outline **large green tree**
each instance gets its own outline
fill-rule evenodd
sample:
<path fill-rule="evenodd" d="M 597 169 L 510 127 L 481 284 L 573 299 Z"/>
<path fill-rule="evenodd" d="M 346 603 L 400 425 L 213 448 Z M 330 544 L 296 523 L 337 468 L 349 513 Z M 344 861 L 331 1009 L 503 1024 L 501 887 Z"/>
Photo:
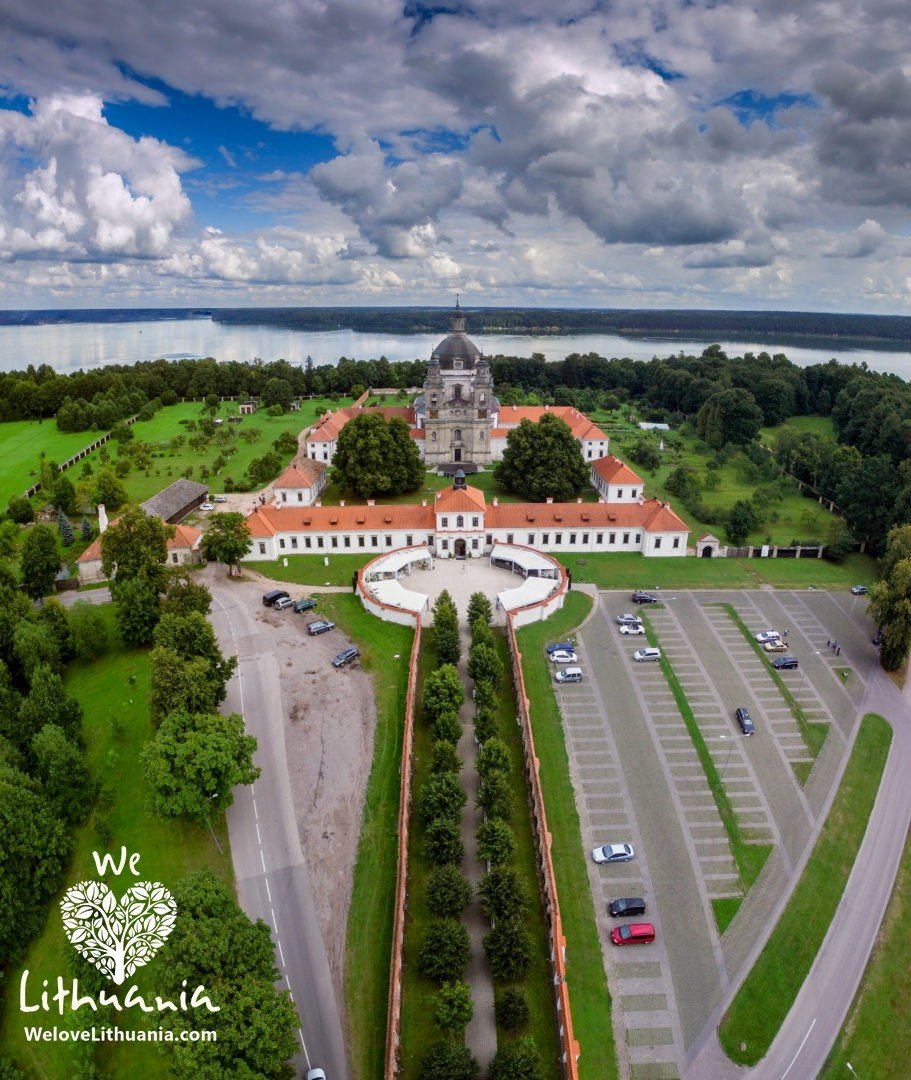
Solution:
<path fill-rule="evenodd" d="M 375 412 L 365 412 L 350 420 L 341 430 L 332 462 L 340 489 L 352 491 L 363 498 L 373 498 L 379 496 L 393 496 L 418 489 L 424 480 L 425 469 L 417 446 L 410 436 L 408 425 L 400 417 L 394 417 L 387 423 L 382 414 Z"/>
<path fill-rule="evenodd" d="M 219 686 L 209 678 L 209 663 L 202 656 L 186 660 L 169 648 L 155 647 L 150 654 L 150 709 L 153 722 L 157 727 L 168 714 L 179 711 L 194 713 L 215 712 L 224 695 L 219 696 Z"/>
<path fill-rule="evenodd" d="M 95 793 L 90 772 L 86 766 L 81 749 L 62 729 L 54 724 L 45 724 L 32 741 L 31 751 L 35 762 L 34 773 L 41 783 L 42 790 L 51 807 L 66 823 L 73 824 L 84 821 L 91 809 Z"/>
<path fill-rule="evenodd" d="M 142 760 L 146 779 L 150 787 L 149 803 L 154 813 L 166 818 L 183 816 L 204 827 L 208 826 L 233 803 L 235 785 L 254 783 L 261 771 L 252 764 L 257 740 L 245 734 L 243 720 L 238 714 L 187 713 L 182 711 L 173 713 L 165 718 L 154 737 L 143 749 Z"/>
<path fill-rule="evenodd" d="M 727 443 L 745 445 L 755 439 L 763 422 L 763 414 L 752 393 L 746 389 L 734 388 L 719 391 L 709 397 L 699 410 L 696 419 L 697 434 L 709 445 L 717 449 Z"/>
<path fill-rule="evenodd" d="M 494 474 L 498 483 L 531 501 L 542 502 L 551 497 L 556 501 L 567 501 L 576 497 L 589 483 L 589 469 L 582 456 L 580 445 L 565 422 L 555 414 L 547 413 L 536 423 L 525 420 L 507 434 L 507 442 L 502 459 L 495 467 Z"/>
<path fill-rule="evenodd" d="M 174 533 L 173 526 L 167 525 L 158 517 L 147 514 L 140 507 L 128 507 L 117 521 L 109 525 L 101 537 L 102 569 L 112 584 L 112 594 L 117 598 L 119 586 L 127 580 L 141 579 L 149 583 L 156 595 L 164 590 L 166 581 L 167 541 Z"/>
<path fill-rule="evenodd" d="M 55 532 L 49 525 L 36 524 L 27 533 L 22 544 L 21 553 L 20 569 L 23 586 L 27 595 L 34 599 L 39 599 L 53 593 L 56 574 L 62 565 Z"/>
<path fill-rule="evenodd" d="M 190 660 L 201 657 L 209 668 L 209 678 L 217 687 L 216 701 L 220 702 L 224 699 L 227 684 L 237 666 L 237 657 L 224 657 L 218 644 L 213 628 L 204 615 L 197 611 L 193 611 L 186 615 L 165 614 L 160 618 L 153 635 L 153 641 L 157 647 L 171 650 L 183 659 Z"/>
<path fill-rule="evenodd" d="M 233 568 L 238 567 L 242 558 L 249 552 L 252 546 L 250 531 L 241 512 L 215 513 L 209 520 L 207 530 L 202 541 L 202 550 L 207 559 L 220 562 L 226 565 L 230 574 Z"/>
<path fill-rule="evenodd" d="M 880 581 L 871 589 L 869 610 L 872 617 L 884 631 L 880 649 L 880 663 L 886 671 L 897 671 L 907 658 L 911 642 L 911 558 L 904 558 L 892 564 L 888 578 Z"/>

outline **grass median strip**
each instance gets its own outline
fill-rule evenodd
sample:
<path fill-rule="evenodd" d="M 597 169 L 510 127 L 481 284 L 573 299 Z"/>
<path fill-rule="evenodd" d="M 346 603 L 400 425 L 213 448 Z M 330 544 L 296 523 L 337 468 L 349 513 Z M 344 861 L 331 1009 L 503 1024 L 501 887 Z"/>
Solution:
<path fill-rule="evenodd" d="M 765 1055 L 788 1012 L 816 956 L 839 903 L 865 833 L 893 736 L 890 725 L 879 715 L 865 716 L 832 808 L 800 880 L 784 912 L 757 961 L 733 1001 L 718 1031 L 722 1046 L 730 1058 L 739 1064 L 754 1065 Z"/>
<path fill-rule="evenodd" d="M 531 706 L 531 718 L 547 812 L 548 825 L 552 835 L 552 856 L 567 947 L 568 982 L 575 1035 L 580 1045 L 579 1071 L 582 1080 L 614 1080 L 619 1075 L 611 1023 L 611 1006 L 592 897 L 588 879 L 578 814 L 575 804 L 562 723 L 549 668 L 542 649 L 548 642 L 561 640 L 587 617 L 593 601 L 580 592 L 571 592 L 563 608 L 545 621 L 521 629 L 517 636 L 523 656 L 523 671 Z"/>
<path fill-rule="evenodd" d="M 726 603 L 719 604 L 731 617 L 753 649 L 765 664 L 771 677 L 791 710 L 809 752 L 816 759 L 828 734 L 830 724 L 809 721 L 796 698 L 780 674 L 769 662 L 769 657 L 733 606 Z M 805 783 L 812 766 L 799 762 L 792 765 L 802 786 Z"/>

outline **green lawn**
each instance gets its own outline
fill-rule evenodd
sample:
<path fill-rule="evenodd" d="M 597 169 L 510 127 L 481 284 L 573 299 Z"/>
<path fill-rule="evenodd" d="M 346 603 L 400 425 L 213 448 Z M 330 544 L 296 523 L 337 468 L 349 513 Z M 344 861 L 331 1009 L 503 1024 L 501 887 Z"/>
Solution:
<path fill-rule="evenodd" d="M 366 552 L 359 554 L 348 554 L 333 552 L 322 555 L 305 555 L 293 554 L 288 556 L 288 567 L 284 566 L 281 560 L 250 561 L 243 564 L 245 571 L 257 572 L 270 579 L 291 584 L 318 586 L 351 586 L 353 577 L 356 571 L 382 552 Z M 330 565 L 325 566 L 326 557 Z"/>
<path fill-rule="evenodd" d="M 872 557 L 857 554 L 847 556 L 840 564 L 823 559 L 754 559 L 646 558 L 637 553 L 599 553 L 581 555 L 557 553 L 557 557 L 572 573 L 575 581 L 591 582 L 604 589 L 671 588 L 757 588 L 767 584 L 783 588 L 848 589 L 854 583 L 874 584 L 877 579 L 876 562 Z"/>
<path fill-rule="evenodd" d="M 906 1077 L 911 1053 L 911 1025 L 907 1022 L 911 1009 L 911 970 L 907 961 L 911 953 L 911 838 L 906 845 L 896 884 L 870 961 L 846 1023 L 821 1075 L 830 1080 L 851 1079 L 846 1063 L 850 1062 L 859 1077 L 880 1080 L 902 1080 Z"/>
<path fill-rule="evenodd" d="M 517 632 L 523 655 L 523 671 L 531 706 L 531 720 L 545 798 L 548 826 L 552 835 L 552 854 L 564 931 L 567 941 L 567 976 L 575 1035 L 581 1047 L 579 1069 L 582 1080 L 615 1080 L 619 1073 L 611 1021 L 611 1000 L 607 984 L 572 784 L 561 719 L 553 689 L 551 671 L 542 651 L 545 643 L 562 639 L 585 619 L 591 608 L 591 599 L 583 593 L 570 592 L 562 611 Z"/>
<path fill-rule="evenodd" d="M 119 852 L 121 845 L 141 855 L 139 866 L 143 880 L 160 881 L 167 886 L 191 871 L 208 867 L 229 884 L 234 880 L 224 818 L 215 825 L 225 854 L 219 855 L 209 832 L 177 821 L 163 821 L 148 814 L 144 806 L 146 790 L 138 753 L 153 733 L 148 709 L 149 667 L 147 650 L 117 649 L 93 663 L 71 663 L 66 674 L 66 687 L 82 702 L 88 759 L 104 790 L 93 817 L 105 816 L 112 830 L 112 840 L 105 850 L 93 830 L 93 819 L 76 831 L 74 852 L 63 888 L 96 875 L 92 850 Z M 44 932 L 32 944 L 21 967 L 10 973 L 6 986 L 11 990 L 3 1004 L 0 1052 L 14 1058 L 35 1077 L 50 1080 L 75 1075 L 78 1052 L 68 1043 L 26 1043 L 18 1003 L 18 985 L 21 968 L 29 968 L 33 982 L 47 977 L 54 985 L 58 974 L 66 979 L 72 975 L 71 948 L 63 936 L 57 903 L 53 903 Z M 102 1044 L 97 1051 L 97 1063 L 107 1077 L 129 1079 L 141 1075 L 144 1080 L 156 1080 L 173 1075 L 153 1044 Z M 136 973 L 135 984 L 155 994 L 156 962 Z M 109 873 L 106 879 L 117 895 L 127 887 Z M 138 1019 L 125 1013 L 120 1024 L 134 1026 Z M 166 962 L 166 949 L 160 962 Z"/>
<path fill-rule="evenodd" d="M 49 460 L 61 463 L 105 432 L 99 431 L 86 431 L 75 433 L 59 432 L 53 419 L 41 421 L 14 421 L 0 424 L 0 508 L 5 509 L 10 496 L 24 494 L 25 490 L 39 480 L 39 462 L 42 451 Z"/>
<path fill-rule="evenodd" d="M 834 426 L 830 417 L 822 416 L 792 416 L 781 424 L 774 427 L 764 427 L 760 429 L 760 441 L 767 446 L 773 446 L 776 435 L 787 428 L 802 434 L 810 432 L 832 438 L 836 437 Z"/>
<path fill-rule="evenodd" d="M 893 731 L 883 718 L 872 714 L 865 716 L 831 810 L 801 878 L 784 913 L 718 1029 L 721 1043 L 730 1058 L 740 1064 L 755 1065 L 766 1053 L 787 1014 L 815 958 L 837 908 L 863 838 L 879 786 Z M 877 1023 L 876 1032 L 882 1031 L 882 1023 Z"/>
<path fill-rule="evenodd" d="M 361 665 L 373 675 L 376 711 L 373 758 L 366 794 L 347 930 L 345 980 L 349 1041 L 356 1075 L 364 1080 L 381 1075 L 385 1044 L 397 851 L 396 826 L 399 800 L 404 706 L 413 629 L 380 621 L 365 611 L 354 595 L 331 594 L 319 597 L 319 613 L 332 619 L 360 647 Z"/>

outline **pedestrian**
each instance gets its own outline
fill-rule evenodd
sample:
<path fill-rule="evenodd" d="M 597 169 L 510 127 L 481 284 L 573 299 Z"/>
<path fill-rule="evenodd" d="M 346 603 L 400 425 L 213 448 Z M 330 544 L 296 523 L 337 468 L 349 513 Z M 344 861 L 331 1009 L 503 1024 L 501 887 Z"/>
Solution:
<path fill-rule="evenodd" d="M 789 633 L 789 629 L 786 628 L 783 632 L 783 639 L 786 641 L 788 637 Z"/>
<path fill-rule="evenodd" d="M 832 644 L 831 639 L 827 639 L 826 647 L 829 648 L 830 648 Z"/>
<path fill-rule="evenodd" d="M 840 646 L 838 646 L 836 651 L 836 655 L 839 656 L 841 651 Z"/>

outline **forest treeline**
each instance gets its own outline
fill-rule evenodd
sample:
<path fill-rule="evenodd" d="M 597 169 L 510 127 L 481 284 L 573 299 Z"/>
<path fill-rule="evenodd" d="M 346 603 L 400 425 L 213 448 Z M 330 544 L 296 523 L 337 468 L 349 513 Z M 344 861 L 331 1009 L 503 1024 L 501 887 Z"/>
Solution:
<path fill-rule="evenodd" d="M 889 527 L 911 521 L 911 391 L 902 378 L 835 361 L 799 368 L 782 354 L 750 353 L 730 358 L 715 344 L 698 356 L 679 356 L 643 361 L 574 354 L 559 362 L 547 362 L 540 355 L 529 358 L 491 357 L 496 392 L 504 406 L 532 401 L 575 406 L 586 412 L 634 405 L 643 417 L 679 425 L 690 419 L 711 447 L 756 441 L 760 425 L 773 426 L 793 415 L 830 416 L 837 437 L 789 431 L 780 435 L 775 449 L 781 466 L 838 505 L 855 537 L 880 550 Z M 296 366 L 287 362 L 217 363 L 214 359 L 140 362 L 61 375 L 47 365 L 0 374 L 0 420 L 51 418 L 65 431 L 108 429 L 135 412 L 149 417 L 157 408 L 187 398 L 255 396 L 267 404 L 287 402 L 293 396 L 342 396 L 371 387 L 420 387 L 426 372 L 425 362 L 356 361 L 343 357 L 336 365 Z"/>

